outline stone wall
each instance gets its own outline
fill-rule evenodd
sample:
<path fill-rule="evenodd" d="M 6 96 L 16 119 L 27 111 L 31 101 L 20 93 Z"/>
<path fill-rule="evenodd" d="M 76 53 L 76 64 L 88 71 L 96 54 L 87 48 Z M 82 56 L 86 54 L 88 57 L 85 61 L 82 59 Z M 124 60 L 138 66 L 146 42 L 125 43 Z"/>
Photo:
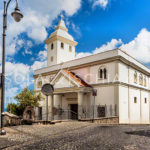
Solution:
<path fill-rule="evenodd" d="M 22 123 L 21 122 L 21 118 L 20 118 L 17 116 L 7 112 L 4 112 L 3 115 L 3 119 L 4 123 L 3 121 L 5 127 L 6 126 L 10 126 L 21 125 Z"/>
<path fill-rule="evenodd" d="M 99 124 L 109 124 L 107 125 L 112 124 L 119 124 L 119 117 L 105 117 L 103 118 L 95 118 L 93 122 L 93 120 L 94 119 L 81 119 L 78 121 L 83 121 L 92 122 Z"/>
<path fill-rule="evenodd" d="M 119 124 L 119 117 L 105 117 L 107 118 L 102 118 L 94 119 L 94 123 L 103 124 Z"/>

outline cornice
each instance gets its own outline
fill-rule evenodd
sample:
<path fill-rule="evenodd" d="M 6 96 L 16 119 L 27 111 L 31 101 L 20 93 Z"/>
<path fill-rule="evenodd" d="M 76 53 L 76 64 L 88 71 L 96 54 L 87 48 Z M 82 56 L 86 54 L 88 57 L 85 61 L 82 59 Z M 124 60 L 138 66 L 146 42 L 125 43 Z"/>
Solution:
<path fill-rule="evenodd" d="M 99 65 L 112 62 L 117 61 L 117 62 L 121 62 L 127 65 L 128 66 L 129 66 L 135 69 L 140 72 L 145 74 L 146 75 L 150 77 L 150 73 L 146 71 L 142 68 L 131 62 L 121 56 L 117 56 L 109 58 L 108 58 L 101 60 L 91 62 L 75 66 L 76 65 L 69 67 L 69 71 L 70 70 L 74 71 L 73 70 L 82 68 L 96 65 Z M 50 72 L 41 73 L 41 75 L 45 76 L 53 74 L 55 74 L 60 70 L 58 69 L 59 70 L 48 71 Z M 38 77 L 38 75 L 34 75 L 34 78 Z M 64 68 L 62 69 L 68 69 L 68 67 Z"/>
<path fill-rule="evenodd" d="M 90 84 L 91 86 L 96 87 L 110 86 L 120 85 L 123 86 L 132 88 L 145 91 L 150 92 L 150 89 L 147 89 L 143 87 L 139 87 L 134 85 L 122 82 L 116 81 L 114 82 L 103 83 L 95 84 Z"/>
<path fill-rule="evenodd" d="M 53 42 L 54 41 L 59 40 L 72 46 L 76 46 L 78 43 L 74 41 L 72 41 L 66 38 L 59 36 L 55 35 L 57 36 L 53 36 L 46 40 L 45 43 L 48 44 Z"/>

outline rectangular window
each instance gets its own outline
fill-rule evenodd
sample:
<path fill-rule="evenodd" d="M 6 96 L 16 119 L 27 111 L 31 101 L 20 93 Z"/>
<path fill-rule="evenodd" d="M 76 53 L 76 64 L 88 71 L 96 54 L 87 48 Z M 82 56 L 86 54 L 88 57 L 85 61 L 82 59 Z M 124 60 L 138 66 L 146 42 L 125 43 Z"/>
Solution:
<path fill-rule="evenodd" d="M 69 46 L 69 51 L 72 52 L 72 46 Z"/>
<path fill-rule="evenodd" d="M 99 106 L 97 109 L 98 117 L 106 117 L 105 112 L 105 106 L 101 106 L 103 107 Z"/>
<path fill-rule="evenodd" d="M 137 103 L 137 97 L 134 97 L 134 103 Z"/>
<path fill-rule="evenodd" d="M 147 98 L 145 98 L 145 103 L 147 103 Z"/>
<path fill-rule="evenodd" d="M 61 48 L 64 49 L 64 43 L 61 42 Z"/>
<path fill-rule="evenodd" d="M 52 42 L 51 46 L 51 50 L 55 49 L 54 48 L 54 44 Z"/>

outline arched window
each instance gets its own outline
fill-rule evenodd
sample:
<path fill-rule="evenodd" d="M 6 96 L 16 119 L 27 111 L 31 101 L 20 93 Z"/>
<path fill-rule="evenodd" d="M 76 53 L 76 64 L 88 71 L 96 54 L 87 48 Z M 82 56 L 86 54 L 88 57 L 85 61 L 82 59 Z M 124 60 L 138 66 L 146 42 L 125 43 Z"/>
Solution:
<path fill-rule="evenodd" d="M 61 48 L 64 49 L 64 44 L 65 43 L 61 42 Z"/>
<path fill-rule="evenodd" d="M 140 74 L 139 79 L 139 84 L 142 85 L 143 85 L 143 78 L 142 74 Z"/>
<path fill-rule="evenodd" d="M 102 66 L 99 70 L 98 76 L 99 74 L 99 79 L 107 79 L 107 69 L 103 67 Z"/>
<path fill-rule="evenodd" d="M 105 67 L 104 70 L 104 79 L 107 79 L 107 71 Z"/>
<path fill-rule="evenodd" d="M 55 49 L 54 48 L 54 44 L 52 42 L 51 46 L 51 50 Z"/>
<path fill-rule="evenodd" d="M 134 83 L 137 83 L 137 72 L 135 72 L 134 75 Z"/>
<path fill-rule="evenodd" d="M 103 69 L 100 69 L 99 74 L 100 72 L 100 77 L 99 75 L 100 79 L 103 79 Z"/>

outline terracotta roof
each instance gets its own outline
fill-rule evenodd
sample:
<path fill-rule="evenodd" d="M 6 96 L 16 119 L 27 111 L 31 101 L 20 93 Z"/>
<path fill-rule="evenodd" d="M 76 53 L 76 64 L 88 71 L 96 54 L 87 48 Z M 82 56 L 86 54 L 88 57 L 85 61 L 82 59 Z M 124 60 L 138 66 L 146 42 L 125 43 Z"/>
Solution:
<path fill-rule="evenodd" d="M 82 86 L 87 87 L 91 87 L 91 85 L 90 85 L 83 80 L 83 79 L 73 72 L 66 70 L 63 71 L 66 73 L 70 76 L 77 82 Z"/>

